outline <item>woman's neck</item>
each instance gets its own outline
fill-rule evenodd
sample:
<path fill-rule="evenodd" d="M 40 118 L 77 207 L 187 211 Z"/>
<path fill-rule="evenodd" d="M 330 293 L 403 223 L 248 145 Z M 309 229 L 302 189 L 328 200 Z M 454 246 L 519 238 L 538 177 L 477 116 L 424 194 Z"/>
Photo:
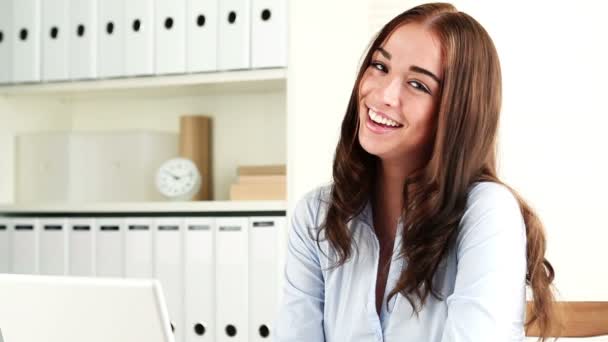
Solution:
<path fill-rule="evenodd" d="M 373 202 L 374 220 L 378 227 L 383 230 L 377 233 L 394 237 L 399 219 L 403 213 L 403 192 L 405 180 L 409 172 L 402 164 L 390 163 L 379 161 L 378 166 L 378 177 L 376 177 L 375 189 Z"/>

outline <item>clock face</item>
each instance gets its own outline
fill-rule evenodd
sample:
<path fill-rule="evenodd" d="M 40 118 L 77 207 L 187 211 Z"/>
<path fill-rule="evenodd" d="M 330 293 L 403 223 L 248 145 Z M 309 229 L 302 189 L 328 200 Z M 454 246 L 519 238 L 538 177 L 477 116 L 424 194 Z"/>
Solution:
<path fill-rule="evenodd" d="M 196 194 L 200 188 L 200 174 L 196 166 L 191 160 L 183 158 L 175 158 L 165 162 L 159 169 L 156 176 L 156 185 L 161 194 L 167 197 L 172 198 L 188 199 L 190 197 Z"/>

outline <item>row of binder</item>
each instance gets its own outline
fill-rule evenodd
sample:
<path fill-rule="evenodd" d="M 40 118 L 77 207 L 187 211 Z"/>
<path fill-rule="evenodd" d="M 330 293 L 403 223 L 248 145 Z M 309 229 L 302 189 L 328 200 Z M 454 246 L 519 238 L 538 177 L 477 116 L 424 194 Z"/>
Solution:
<path fill-rule="evenodd" d="M 0 273 L 6 273 L 157 278 L 161 282 L 177 342 L 212 341 L 262 341 L 271 337 L 278 302 L 285 241 L 285 217 L 279 216 L 261 217 L 193 217 L 127 218 L 0 218 Z"/>
<path fill-rule="evenodd" d="M 287 0 L 0 0 L 0 83 L 17 83 L 123 77 L 143 75 L 186 73 L 286 66 L 287 60 Z"/>

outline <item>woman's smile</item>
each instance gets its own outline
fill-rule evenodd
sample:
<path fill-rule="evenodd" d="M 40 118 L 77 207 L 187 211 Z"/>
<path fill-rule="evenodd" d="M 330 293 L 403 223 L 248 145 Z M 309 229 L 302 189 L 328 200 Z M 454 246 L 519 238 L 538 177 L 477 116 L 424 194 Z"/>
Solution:
<path fill-rule="evenodd" d="M 403 127 L 403 125 L 395 122 L 395 121 L 386 118 L 378 114 L 371 109 L 368 109 L 368 114 L 366 117 L 366 127 L 374 133 L 379 134 L 384 134 L 396 131 Z"/>

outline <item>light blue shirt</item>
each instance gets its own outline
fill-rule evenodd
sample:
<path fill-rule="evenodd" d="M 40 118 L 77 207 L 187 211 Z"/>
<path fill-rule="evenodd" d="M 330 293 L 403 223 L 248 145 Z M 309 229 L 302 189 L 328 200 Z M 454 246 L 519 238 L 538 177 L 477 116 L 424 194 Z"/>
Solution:
<path fill-rule="evenodd" d="M 525 224 L 517 201 L 507 188 L 494 182 L 474 183 L 469 192 L 465 212 L 460 223 L 456 242 L 435 273 L 434 285 L 445 300 L 441 301 L 430 295 L 417 318 L 406 298 L 398 294 L 387 304 L 388 293 L 394 288 L 401 268 L 407 266 L 402 258 L 398 257 L 403 222 L 399 222 L 381 313 L 377 315 L 375 286 L 379 256 L 379 244 L 373 228 L 372 210 L 369 200 L 363 212 L 348 224 L 357 247 L 351 259 L 341 267 L 330 269 L 336 254 L 329 246 L 329 242 L 322 239 L 319 247 L 314 238 L 326 212 L 330 186 L 320 187 L 310 192 L 298 201 L 291 219 L 284 277 L 284 286 L 278 314 L 275 321 L 274 342 L 479 342 L 524 341 L 526 254 Z"/>

